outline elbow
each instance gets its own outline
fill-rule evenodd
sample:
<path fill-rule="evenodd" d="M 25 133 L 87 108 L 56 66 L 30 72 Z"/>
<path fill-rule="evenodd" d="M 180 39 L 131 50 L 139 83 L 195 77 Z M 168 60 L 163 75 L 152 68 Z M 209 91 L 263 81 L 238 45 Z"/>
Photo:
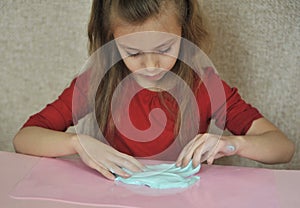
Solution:
<path fill-rule="evenodd" d="M 21 129 L 14 137 L 12 142 L 13 144 L 14 149 L 16 153 L 22 153 L 21 148 L 22 144 L 21 146 L 22 135 L 21 137 L 22 131 Z"/>
<path fill-rule="evenodd" d="M 285 155 L 286 156 L 285 159 L 287 159 L 283 162 L 287 163 L 291 161 L 295 153 L 295 151 L 296 147 L 294 142 L 290 141 L 289 140 L 289 144 Z"/>
<path fill-rule="evenodd" d="M 277 156 L 278 162 L 276 163 L 288 163 L 292 161 L 294 155 L 296 150 L 296 146 L 294 142 L 286 137 L 287 136 L 284 136 L 284 140 L 282 140 L 282 142 L 279 147 L 278 150 L 281 150 L 279 154 Z"/>
<path fill-rule="evenodd" d="M 18 148 L 18 134 L 20 133 L 17 133 L 13 139 L 13 141 L 12 141 L 14 149 L 16 153 L 20 153 L 20 152 Z"/>
<path fill-rule="evenodd" d="M 272 163 L 274 164 L 280 164 L 292 162 L 290 161 L 292 160 L 295 153 L 295 147 L 296 149 L 294 142 L 290 140 L 288 140 L 288 142 L 286 146 L 284 147 L 286 148 L 281 148 L 284 150 L 278 155 L 277 160 L 277 162 Z"/>
<path fill-rule="evenodd" d="M 262 163 L 270 165 L 283 164 L 291 162 L 295 153 L 295 143 L 290 140 L 288 140 L 286 144 L 279 149 L 278 149 L 277 153 L 273 152 L 276 153 L 270 159 L 270 160 L 265 161 L 261 161 Z"/>

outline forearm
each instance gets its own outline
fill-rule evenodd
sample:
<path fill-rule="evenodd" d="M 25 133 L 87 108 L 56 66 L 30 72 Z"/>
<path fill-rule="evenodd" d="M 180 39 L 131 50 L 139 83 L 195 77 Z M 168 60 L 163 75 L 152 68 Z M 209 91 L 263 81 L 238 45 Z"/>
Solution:
<path fill-rule="evenodd" d="M 73 146 L 73 139 L 75 135 L 70 133 L 56 131 L 43 128 L 39 127 L 25 127 L 19 131 L 15 137 L 13 142 L 16 152 L 32 155 L 38 156 L 53 157 L 75 154 L 76 152 Z"/>
<path fill-rule="evenodd" d="M 242 157 L 248 158 L 254 160 L 264 163 L 271 164 L 278 163 L 282 163 L 289 162 L 294 154 L 295 148 L 294 143 L 288 139 L 287 139 L 285 135 L 278 130 L 274 130 L 266 132 L 256 135 L 233 136 L 237 147 L 237 154 Z"/>

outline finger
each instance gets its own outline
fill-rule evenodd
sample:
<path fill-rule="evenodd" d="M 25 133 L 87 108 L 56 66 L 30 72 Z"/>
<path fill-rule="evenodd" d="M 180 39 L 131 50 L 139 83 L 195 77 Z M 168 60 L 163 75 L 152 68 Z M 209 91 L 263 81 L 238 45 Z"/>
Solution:
<path fill-rule="evenodd" d="M 208 164 L 212 164 L 214 160 L 225 156 L 225 155 L 230 156 L 228 155 L 233 155 L 236 151 L 236 150 L 235 146 L 231 145 L 227 145 L 225 146 L 219 147 L 219 149 L 213 154 L 215 155 L 213 155 L 207 160 Z"/>
<path fill-rule="evenodd" d="M 114 174 L 108 170 L 107 165 L 103 164 L 98 161 L 94 160 L 96 159 L 91 158 L 88 156 L 86 157 L 81 157 L 81 158 L 85 164 L 91 168 L 96 170 L 100 173 L 105 177 L 110 180 L 114 180 L 115 178 Z"/>
<path fill-rule="evenodd" d="M 190 147 L 190 145 L 191 147 L 196 140 L 197 139 L 197 135 L 196 138 L 195 138 L 189 142 L 189 143 L 185 145 L 178 157 L 177 162 L 178 164 L 181 163 L 183 158 Z"/>
<path fill-rule="evenodd" d="M 212 154 L 209 154 L 207 159 L 205 160 L 207 160 L 207 164 L 210 165 L 212 165 L 214 160 L 217 153 L 215 150 Z"/>
<path fill-rule="evenodd" d="M 178 167 L 182 165 L 182 161 L 186 154 L 187 150 L 189 146 L 185 146 L 180 153 L 176 161 L 176 163 L 177 167 Z M 186 145 L 192 145 L 190 143 Z"/>
<path fill-rule="evenodd" d="M 186 167 L 191 160 L 193 158 L 194 158 L 195 151 L 199 148 L 200 149 L 202 149 L 202 147 L 205 142 L 208 135 L 207 134 L 201 135 L 195 139 L 198 139 L 189 147 L 185 156 L 183 157 L 182 162 L 182 167 Z"/>
<path fill-rule="evenodd" d="M 213 164 L 214 159 L 216 159 L 216 155 L 220 152 L 220 150 L 222 147 L 221 143 L 217 143 L 217 146 L 212 150 L 211 154 L 208 155 L 207 163 L 210 165 Z"/>
<path fill-rule="evenodd" d="M 216 154 L 214 159 L 218 159 L 225 156 L 225 154 L 221 152 L 220 152 Z"/>
<path fill-rule="evenodd" d="M 185 156 L 190 149 L 193 144 L 200 138 L 201 138 L 202 134 L 198 134 L 197 136 L 186 145 L 185 146 L 182 150 L 178 157 L 177 161 L 176 159 L 176 164 L 178 167 L 182 165 L 183 161 L 182 161 Z"/>
<path fill-rule="evenodd" d="M 193 149 L 195 148 L 192 148 L 197 146 L 197 141 L 194 142 L 186 148 L 185 153 L 183 156 L 181 160 L 181 164 L 180 166 L 184 168 L 185 167 L 186 167 L 191 160 L 193 156 L 194 153 Z"/>
<path fill-rule="evenodd" d="M 213 135 L 208 134 L 205 139 L 204 145 L 203 143 L 201 147 L 202 148 L 198 148 L 194 156 L 195 158 L 195 162 L 196 164 L 199 160 L 201 163 L 207 160 L 216 148 L 218 148 L 218 143 L 219 139 L 216 140 L 215 136 Z"/>
<path fill-rule="evenodd" d="M 212 165 L 214 160 L 214 157 L 211 157 L 207 159 L 207 163 L 208 165 Z"/>
<path fill-rule="evenodd" d="M 103 161 L 102 164 L 98 162 L 94 162 L 92 161 L 89 166 L 96 170 L 100 172 L 106 177 L 112 180 L 116 179 L 115 178 L 115 175 L 118 175 L 122 177 L 126 178 L 130 177 L 130 174 L 129 174 L 123 170 L 118 166 L 114 164 L 114 162 L 107 161 Z"/>
<path fill-rule="evenodd" d="M 125 160 L 126 158 L 128 162 L 131 162 L 128 164 L 132 164 L 139 169 L 137 170 L 140 171 L 144 169 L 145 167 L 144 165 L 140 163 L 137 159 L 131 156 L 125 154 Z M 127 165 L 126 161 L 125 164 L 126 165 Z"/>
<path fill-rule="evenodd" d="M 208 151 L 204 151 L 204 147 L 205 145 L 203 144 L 197 148 L 194 152 L 192 163 L 193 163 L 193 167 L 197 167 L 202 161 L 203 163 L 203 159 L 201 161 L 201 157 L 202 158 L 206 158 L 209 153 Z"/>
<path fill-rule="evenodd" d="M 120 155 L 114 155 L 111 160 L 113 162 L 120 167 L 125 168 L 131 171 L 135 172 L 139 172 L 143 170 L 144 166 L 134 158 L 130 156 L 123 154 L 125 155 L 118 156 Z"/>
<path fill-rule="evenodd" d="M 192 156 L 192 152 L 191 152 L 193 148 L 193 147 L 197 141 L 201 138 L 202 134 L 200 134 L 198 135 L 184 147 L 179 156 L 176 163 L 177 166 L 185 167 L 187 163 L 191 160 Z"/>
<path fill-rule="evenodd" d="M 101 167 L 96 164 L 89 166 L 94 169 L 100 173 L 106 178 L 110 180 L 114 180 L 115 178 L 114 174 L 109 171 L 108 169 L 104 168 Z"/>
<path fill-rule="evenodd" d="M 189 146 L 185 146 L 180 153 L 176 161 L 177 168 L 178 167 L 182 165 L 182 160 L 184 157 L 187 151 L 188 147 Z M 190 143 L 186 145 L 192 145 Z"/>
<path fill-rule="evenodd" d="M 120 176 L 124 178 L 127 178 L 131 176 L 131 175 L 122 169 L 118 166 L 112 163 L 110 164 L 108 164 L 109 169 L 108 167 L 109 173 L 110 171 L 113 175 L 117 175 Z"/>
<path fill-rule="evenodd" d="M 103 165 L 92 158 L 90 158 L 88 154 L 87 156 L 84 151 L 84 154 L 80 154 L 80 159 L 89 167 L 93 169 L 95 169 L 100 168 L 105 169 L 105 167 Z"/>
<path fill-rule="evenodd" d="M 96 169 L 97 171 L 101 173 L 104 177 L 110 180 L 115 180 L 115 175 L 108 170 L 100 168 L 101 169 Z"/>
<path fill-rule="evenodd" d="M 199 159 L 198 159 L 200 162 L 201 163 L 207 160 L 213 153 L 212 154 L 213 149 L 209 148 L 209 146 L 207 145 L 203 145 L 202 149 L 199 151 L 198 155 Z"/>

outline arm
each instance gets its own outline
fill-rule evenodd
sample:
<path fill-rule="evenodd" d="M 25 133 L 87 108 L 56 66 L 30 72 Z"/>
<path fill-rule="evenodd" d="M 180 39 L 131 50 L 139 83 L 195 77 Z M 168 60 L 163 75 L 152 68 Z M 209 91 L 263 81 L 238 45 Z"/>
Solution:
<path fill-rule="evenodd" d="M 19 153 L 33 155 L 37 156 L 52 157 L 56 157 L 68 155 L 75 154 L 77 153 L 73 146 L 73 140 L 74 134 L 63 132 L 48 129 L 34 126 L 33 126 L 23 128 L 18 132 L 14 138 L 13 143 L 15 150 Z"/>
<path fill-rule="evenodd" d="M 232 88 L 225 82 L 219 78 L 216 74 L 211 71 L 208 71 L 206 87 L 213 92 L 215 89 L 219 89 L 220 82 L 222 82 L 224 92 L 226 96 L 226 101 L 221 97 L 218 99 L 214 99 L 214 105 L 219 105 L 218 110 L 212 112 L 213 117 L 216 121 L 217 126 L 223 129 L 223 122 L 226 121 L 225 126 L 235 136 L 229 136 L 215 135 L 207 133 L 198 135 L 184 147 L 177 160 L 177 165 L 186 166 L 191 159 L 193 159 L 193 164 L 195 167 L 201 162 L 207 160 L 208 164 L 213 163 L 213 160 L 224 156 L 237 155 L 264 163 L 271 164 L 289 162 L 294 154 L 295 148 L 293 142 L 286 137 L 280 130 L 266 119 L 253 107 L 245 102 L 240 96 L 236 88 Z M 207 106 L 202 106 L 198 108 L 204 112 L 212 105 L 209 97 L 206 91 L 200 89 L 197 96 L 200 98 L 202 95 L 202 100 L 209 100 Z M 207 118 L 211 118 L 209 114 Z"/>
<path fill-rule="evenodd" d="M 13 141 L 16 152 L 37 156 L 50 157 L 56 157 L 74 154 L 78 153 L 84 163 L 90 167 L 98 171 L 107 178 L 114 180 L 113 172 L 123 177 L 128 177 L 128 174 L 121 169 L 123 167 L 133 171 L 141 170 L 142 166 L 136 159 L 120 152 L 90 136 L 67 133 L 65 131 L 69 126 L 73 125 L 73 111 L 77 112 L 77 116 L 85 115 L 88 109 L 85 102 L 78 104 L 78 111 L 74 110 L 72 105 L 73 95 L 76 79 L 74 79 L 69 87 L 65 89 L 61 95 L 53 103 L 49 104 L 40 112 L 30 117 L 28 121 L 24 124 L 22 128 L 16 135 Z M 78 100 L 85 101 L 86 97 L 84 97 Z M 85 91 L 84 84 L 83 87 L 78 89 Z M 82 93 L 83 97 L 86 93 Z"/>
<path fill-rule="evenodd" d="M 15 150 L 20 153 L 48 157 L 56 157 L 78 153 L 82 160 L 85 164 L 101 173 L 105 177 L 112 180 L 115 178 L 114 173 L 123 177 L 130 177 L 121 167 L 134 171 L 138 171 L 144 167 L 134 158 L 125 154 L 121 153 L 109 146 L 87 135 L 80 135 L 56 131 L 39 127 L 25 127 L 18 132 L 13 141 Z"/>
<path fill-rule="evenodd" d="M 269 164 L 280 163 L 285 163 L 290 161 L 295 151 L 295 147 L 294 143 L 285 136 L 281 131 L 265 118 L 261 118 L 254 121 L 245 136 L 233 136 L 233 140 L 236 145 L 237 149 L 237 154 L 243 157 Z"/>

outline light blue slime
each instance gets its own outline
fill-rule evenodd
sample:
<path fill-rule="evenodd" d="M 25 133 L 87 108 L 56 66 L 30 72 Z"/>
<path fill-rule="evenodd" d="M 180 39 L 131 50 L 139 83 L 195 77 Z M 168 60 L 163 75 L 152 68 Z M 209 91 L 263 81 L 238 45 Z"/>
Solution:
<path fill-rule="evenodd" d="M 143 172 L 132 172 L 126 169 L 123 169 L 127 172 L 132 176 L 128 178 L 124 178 L 117 176 L 115 180 L 127 184 L 140 185 L 144 185 L 153 188 L 160 189 L 181 188 L 185 188 L 190 186 L 197 182 L 201 178 L 198 176 L 191 176 L 197 173 L 200 169 L 200 165 L 193 169 L 192 161 L 184 168 L 178 167 L 174 164 L 170 164 L 148 165 L 146 166 Z"/>

